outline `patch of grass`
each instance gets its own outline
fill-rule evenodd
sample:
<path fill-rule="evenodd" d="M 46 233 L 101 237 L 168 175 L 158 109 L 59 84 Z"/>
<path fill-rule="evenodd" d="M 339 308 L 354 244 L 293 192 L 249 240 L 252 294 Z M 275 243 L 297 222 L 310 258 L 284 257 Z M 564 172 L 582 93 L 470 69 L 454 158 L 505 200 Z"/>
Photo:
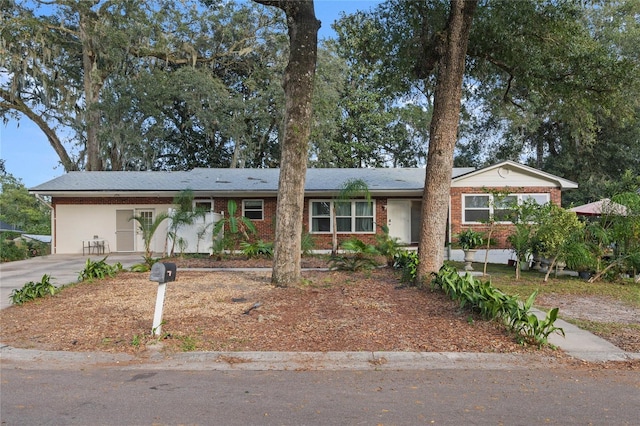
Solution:
<path fill-rule="evenodd" d="M 540 295 L 548 294 L 565 295 L 606 297 L 636 308 L 640 308 L 640 284 L 621 280 L 612 282 L 606 281 L 600 281 L 589 283 L 576 277 L 567 276 L 551 277 L 545 284 L 542 280 L 543 273 L 535 271 L 523 271 L 520 280 L 515 280 L 513 271 L 509 268 L 509 274 L 490 266 L 488 270 L 492 283 L 498 288 L 507 293 L 512 294 L 526 295 L 537 290 Z"/>
<path fill-rule="evenodd" d="M 608 335 L 617 334 L 621 331 L 627 329 L 640 329 L 640 324 L 632 324 L 610 323 L 597 322 L 588 320 L 576 319 L 567 319 L 566 321 L 571 323 L 581 328 L 589 329 L 596 334 L 603 336 Z"/>
<path fill-rule="evenodd" d="M 184 335 L 186 336 L 179 336 L 178 339 L 181 340 L 181 349 L 183 352 L 187 352 L 194 351 L 197 349 L 197 341 L 195 337 Z"/>
<path fill-rule="evenodd" d="M 487 271 L 493 285 L 505 293 L 512 295 L 517 295 L 522 299 L 536 290 L 539 296 L 548 295 L 566 295 L 588 297 L 601 297 L 616 301 L 636 309 L 640 309 L 640 283 L 635 283 L 627 279 L 620 279 L 616 281 L 606 281 L 602 280 L 590 283 L 577 277 L 562 275 L 555 277 L 552 272 L 548 282 L 543 282 L 543 274 L 535 270 L 522 271 L 520 279 L 516 281 L 514 268 L 501 264 L 489 264 Z M 592 321 L 579 320 L 563 317 L 560 311 L 560 316 L 565 320 L 579 327 L 595 334 L 620 346 L 624 344 L 624 338 L 616 340 L 616 336 L 621 336 L 628 330 L 635 332 L 640 329 L 640 325 L 635 324 L 604 323 Z M 462 263 L 455 263 L 458 269 L 462 269 Z"/>
<path fill-rule="evenodd" d="M 138 335 L 139 334 L 134 334 L 131 341 L 131 345 L 135 347 L 140 347 L 141 343 L 142 336 Z"/>

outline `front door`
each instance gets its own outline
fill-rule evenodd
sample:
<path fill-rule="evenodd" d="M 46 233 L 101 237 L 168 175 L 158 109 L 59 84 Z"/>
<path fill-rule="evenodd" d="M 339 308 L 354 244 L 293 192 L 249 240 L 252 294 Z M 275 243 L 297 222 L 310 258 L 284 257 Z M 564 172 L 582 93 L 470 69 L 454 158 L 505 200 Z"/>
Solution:
<path fill-rule="evenodd" d="M 389 236 L 392 238 L 397 238 L 401 244 L 410 244 L 412 239 L 411 224 L 411 210 L 412 202 L 409 200 L 388 200 L 387 205 L 387 225 L 389 229 Z"/>
<path fill-rule="evenodd" d="M 135 248 L 135 228 L 136 222 L 131 219 L 134 215 L 134 210 L 130 209 L 131 210 L 116 210 L 116 252 L 133 252 Z"/>

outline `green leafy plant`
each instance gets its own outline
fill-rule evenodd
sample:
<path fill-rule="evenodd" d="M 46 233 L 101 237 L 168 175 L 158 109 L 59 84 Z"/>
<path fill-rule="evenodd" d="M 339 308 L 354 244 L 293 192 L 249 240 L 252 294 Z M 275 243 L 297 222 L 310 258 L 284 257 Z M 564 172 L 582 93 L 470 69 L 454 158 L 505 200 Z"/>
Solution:
<path fill-rule="evenodd" d="M 540 246 L 541 254 L 551 260 L 547 273 L 545 274 L 544 281 L 548 281 L 549 276 L 558 260 L 564 259 L 571 248 L 572 236 L 577 233 L 584 232 L 584 224 L 578 220 L 576 214 L 560 207 L 552 203 L 549 203 L 542 207 L 541 213 L 538 217 L 539 222 L 535 235 L 536 240 L 540 242 Z"/>
<path fill-rule="evenodd" d="M 532 231 L 530 227 L 523 224 L 516 224 L 513 233 L 507 237 L 507 241 L 511 246 L 516 258 L 516 269 L 515 278 L 517 281 L 520 277 L 521 264 L 525 262 L 529 255 L 532 254 Z"/>
<path fill-rule="evenodd" d="M 236 201 L 231 199 L 227 203 L 227 211 L 228 215 L 219 220 L 214 226 L 213 231 L 213 235 L 224 235 L 217 240 L 222 244 L 212 248 L 216 251 L 220 251 L 223 249 L 231 250 L 236 249 L 241 239 L 245 241 L 249 240 L 249 235 L 257 234 L 257 230 L 251 219 L 237 214 L 238 209 Z"/>
<path fill-rule="evenodd" d="M 143 263 L 133 265 L 130 269 L 133 272 L 148 272 L 150 271 L 152 266 L 159 261 L 160 261 L 160 258 L 158 258 L 151 256 L 143 256 Z"/>
<path fill-rule="evenodd" d="M 138 228 L 142 234 L 145 253 L 143 257 L 145 261 L 150 267 L 155 262 L 152 256 L 153 252 L 151 247 L 151 243 L 155 234 L 161 223 L 169 217 L 165 211 L 156 215 L 153 221 L 149 222 L 146 217 L 140 216 L 134 216 L 129 220 L 135 220 L 138 224 Z"/>
<path fill-rule="evenodd" d="M 20 289 L 14 289 L 11 293 L 9 297 L 13 304 L 17 305 L 21 305 L 26 302 L 49 295 L 53 295 L 59 291 L 51 282 L 51 276 L 46 274 L 45 273 L 39 282 L 34 282 L 32 281 L 27 283 Z"/>
<path fill-rule="evenodd" d="M 78 277 L 79 281 L 90 281 L 94 279 L 102 279 L 106 277 L 112 277 L 124 269 L 119 262 L 113 265 L 106 264 L 107 255 L 104 258 L 98 261 L 92 261 L 89 257 L 86 261 L 84 269 L 80 272 Z"/>
<path fill-rule="evenodd" d="M 564 330 L 554 325 L 558 315 L 559 309 L 554 307 L 547 313 L 543 319 L 539 319 L 531 310 L 537 294 L 535 290 L 522 305 L 518 304 L 510 307 L 508 321 L 511 328 L 516 334 L 521 342 L 531 341 L 536 343 L 540 346 L 548 344 L 548 336 L 555 332 L 564 336 Z"/>
<path fill-rule="evenodd" d="M 456 236 L 458 243 L 462 250 L 472 250 L 477 248 L 481 246 L 484 242 L 484 234 L 480 232 L 475 231 L 471 229 L 468 229 L 463 231 Z"/>
<path fill-rule="evenodd" d="M 144 261 L 146 262 L 133 265 L 130 267 L 130 271 L 133 272 L 142 273 L 149 272 L 153 263 L 157 262 L 159 260 L 157 259 L 150 259 Z"/>
<path fill-rule="evenodd" d="M 315 242 L 313 237 L 312 234 L 311 234 L 307 232 L 302 234 L 301 243 L 301 251 L 303 256 L 307 256 L 311 254 L 312 251 L 315 247 Z"/>
<path fill-rule="evenodd" d="M 388 225 L 381 226 L 382 234 L 376 234 L 376 245 L 375 247 L 379 254 L 385 256 L 388 266 L 393 266 L 395 259 L 396 255 L 402 250 L 401 245 L 398 238 L 394 238 L 390 237 Z"/>
<path fill-rule="evenodd" d="M 245 242 L 241 242 L 240 245 L 241 250 L 248 258 L 263 257 L 271 258 L 273 255 L 273 243 L 269 242 L 269 243 L 263 241 L 263 240 L 259 240 L 251 243 Z"/>
<path fill-rule="evenodd" d="M 175 208 L 170 215 L 170 221 L 167 236 L 171 241 L 171 247 L 166 250 L 170 256 L 174 254 L 177 245 L 181 253 L 184 251 L 186 242 L 179 234 L 179 230 L 184 226 L 192 225 L 197 219 L 205 216 L 208 211 L 201 209 L 193 210 L 193 205 L 194 195 L 192 190 L 182 190 L 173 200 L 173 204 Z M 205 227 L 203 234 L 207 231 Z"/>
<path fill-rule="evenodd" d="M 461 276 L 455 268 L 444 264 L 432 282 L 432 287 L 440 289 L 454 300 L 459 302 L 461 307 L 472 310 L 488 320 L 502 319 L 516 335 L 520 342 L 531 342 L 541 346 L 547 344 L 549 335 L 554 332 L 565 335 L 562 329 L 554 326 L 558 313 L 558 309 L 554 308 L 546 314 L 545 318 L 541 320 L 531 311 L 537 292 L 532 293 L 522 305 L 516 296 L 508 295 L 493 286 L 489 281 L 483 282 L 468 274 Z"/>
<path fill-rule="evenodd" d="M 181 342 L 181 349 L 183 352 L 187 352 L 194 351 L 197 349 L 197 340 L 195 337 L 189 336 L 181 336 L 177 338 L 182 341 Z"/>
<path fill-rule="evenodd" d="M 515 278 L 519 281 L 521 274 L 521 265 L 526 262 L 530 256 L 538 255 L 540 248 L 539 240 L 535 236 L 537 229 L 537 225 L 540 221 L 537 217 L 545 212 L 545 207 L 532 200 L 529 199 L 520 204 L 512 204 L 510 218 L 514 225 L 514 231 L 507 237 L 507 241 L 511 246 L 516 258 Z"/>
<path fill-rule="evenodd" d="M 140 347 L 142 339 L 142 336 L 137 334 L 134 334 L 131 341 L 131 345 L 137 348 Z"/>
<path fill-rule="evenodd" d="M 401 271 L 401 277 L 400 279 L 403 284 L 410 286 L 416 284 L 417 271 L 419 260 L 418 254 L 416 251 L 400 250 L 394 257 L 393 268 Z"/>
<path fill-rule="evenodd" d="M 352 238 L 342 242 L 341 247 L 346 253 L 343 255 L 332 256 L 329 261 L 330 269 L 334 270 L 355 271 L 377 268 L 378 264 L 374 256 L 379 254 L 375 247 L 356 238 Z"/>
<path fill-rule="evenodd" d="M 29 256 L 27 247 L 21 245 L 17 245 L 15 242 L 10 239 L 7 239 L 7 234 L 3 233 L 0 236 L 0 260 L 3 262 L 7 262 L 26 259 Z"/>
<path fill-rule="evenodd" d="M 348 179 L 343 184 L 337 196 L 332 202 L 332 214 L 333 218 L 332 231 L 332 256 L 337 256 L 338 252 L 338 222 L 337 224 L 338 210 L 340 205 L 349 205 L 353 197 L 363 197 L 365 201 L 371 204 L 371 195 L 367 183 L 361 179 Z"/>

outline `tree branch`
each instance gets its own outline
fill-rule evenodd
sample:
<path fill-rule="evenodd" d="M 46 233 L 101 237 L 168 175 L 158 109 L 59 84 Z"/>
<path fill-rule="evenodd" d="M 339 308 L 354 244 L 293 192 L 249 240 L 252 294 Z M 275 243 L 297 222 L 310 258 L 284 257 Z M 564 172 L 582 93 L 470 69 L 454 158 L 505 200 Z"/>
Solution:
<path fill-rule="evenodd" d="M 44 133 L 60 159 L 61 162 L 66 171 L 71 171 L 78 170 L 77 165 L 72 161 L 62 143 L 54 131 L 42 117 L 31 109 L 18 97 L 14 96 L 9 92 L 4 89 L 0 88 L 0 97 L 6 101 L 0 104 L 2 107 L 20 112 L 36 124 Z"/>

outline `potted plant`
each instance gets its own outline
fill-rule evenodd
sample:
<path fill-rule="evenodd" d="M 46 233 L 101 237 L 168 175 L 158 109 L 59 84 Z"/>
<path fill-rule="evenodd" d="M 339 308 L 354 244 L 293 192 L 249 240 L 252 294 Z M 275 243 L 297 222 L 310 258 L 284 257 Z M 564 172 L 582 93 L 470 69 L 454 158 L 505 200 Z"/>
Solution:
<path fill-rule="evenodd" d="M 484 237 L 483 233 L 475 231 L 471 229 L 468 229 L 463 231 L 457 235 L 458 243 L 464 253 L 464 258 L 465 264 L 464 269 L 467 271 L 473 271 L 471 264 L 474 260 L 475 253 L 478 247 L 482 246 L 484 242 Z"/>

